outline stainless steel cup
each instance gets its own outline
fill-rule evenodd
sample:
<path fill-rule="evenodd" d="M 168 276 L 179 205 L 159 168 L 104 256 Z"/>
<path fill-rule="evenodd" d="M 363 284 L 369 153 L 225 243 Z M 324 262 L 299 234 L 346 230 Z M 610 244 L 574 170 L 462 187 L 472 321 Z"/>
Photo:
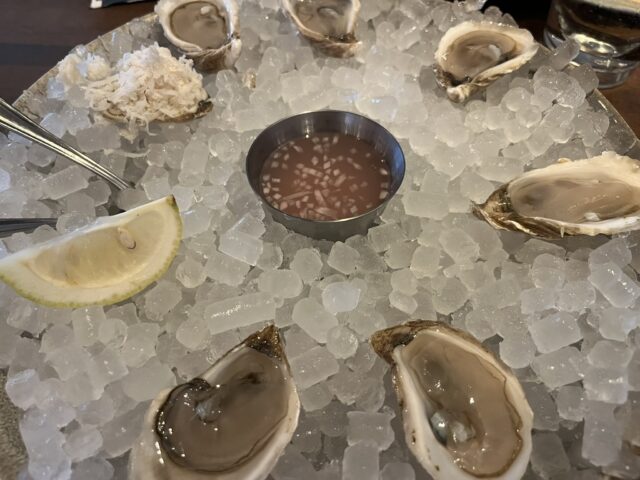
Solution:
<path fill-rule="evenodd" d="M 251 146 L 246 159 L 246 173 L 250 184 L 255 193 L 261 198 L 267 210 L 275 220 L 294 231 L 317 239 L 342 240 L 357 234 L 365 234 L 378 218 L 391 198 L 395 195 L 403 180 L 405 171 L 405 158 L 399 143 L 391 133 L 379 124 L 363 116 L 350 112 L 326 110 L 305 113 L 286 118 L 273 124 L 260 133 Z M 375 150 L 383 156 L 389 164 L 391 181 L 387 198 L 378 206 L 358 216 L 336 220 L 326 221 L 310 220 L 290 215 L 275 208 L 265 199 L 260 186 L 260 174 L 264 163 L 272 152 L 288 141 L 310 134 L 324 132 L 335 132 L 354 136 L 374 146 Z"/>

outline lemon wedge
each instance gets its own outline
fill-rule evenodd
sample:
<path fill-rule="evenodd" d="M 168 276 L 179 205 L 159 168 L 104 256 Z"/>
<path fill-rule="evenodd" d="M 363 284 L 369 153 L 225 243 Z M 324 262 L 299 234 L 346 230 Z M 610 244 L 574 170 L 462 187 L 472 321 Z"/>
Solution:
<path fill-rule="evenodd" d="M 60 308 L 72 308 L 90 305 L 108 305 L 127 299 L 145 288 L 164 274 L 175 257 L 182 235 L 182 223 L 173 195 L 114 216 L 101 218 L 91 225 L 44 243 L 23 250 L 0 260 L 0 279 L 12 287 L 19 294 L 37 303 Z"/>

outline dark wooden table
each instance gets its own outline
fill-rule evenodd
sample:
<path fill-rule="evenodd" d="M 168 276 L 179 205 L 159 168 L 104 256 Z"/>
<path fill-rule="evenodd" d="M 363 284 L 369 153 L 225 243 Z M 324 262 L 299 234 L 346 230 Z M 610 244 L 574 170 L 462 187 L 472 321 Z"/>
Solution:
<path fill-rule="evenodd" d="M 77 44 L 85 43 L 133 18 L 152 11 L 154 2 L 145 2 L 94 10 L 89 9 L 90 0 L 0 0 L 0 97 L 12 102 L 24 90 L 65 56 L 68 51 Z M 640 69 L 637 69 L 628 82 L 620 87 L 602 91 L 618 110 L 640 137 Z M 525 27 L 529 29 L 540 39 L 550 0 L 519 2 L 511 0 L 495 0 L 487 3 L 498 5 L 502 10 L 510 13 Z"/>

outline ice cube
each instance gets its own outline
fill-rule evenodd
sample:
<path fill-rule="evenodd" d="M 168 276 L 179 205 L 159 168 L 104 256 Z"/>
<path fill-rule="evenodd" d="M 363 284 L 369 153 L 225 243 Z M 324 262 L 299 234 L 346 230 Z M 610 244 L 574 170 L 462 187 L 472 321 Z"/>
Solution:
<path fill-rule="evenodd" d="M 596 289 L 615 307 L 622 308 L 632 306 L 640 295 L 640 289 L 636 283 L 620 269 L 620 267 L 614 263 L 608 262 L 595 265 L 590 265 L 591 269 L 589 280 Z"/>
<path fill-rule="evenodd" d="M 346 448 L 344 455 L 342 467 L 342 480 L 370 480 L 379 477 L 379 455 L 377 445 L 367 442 L 363 442 L 351 445 Z"/>
<path fill-rule="evenodd" d="M 258 278 L 258 289 L 272 296 L 283 299 L 294 298 L 301 294 L 303 286 L 300 277 L 294 270 L 271 270 L 262 273 Z"/>
<path fill-rule="evenodd" d="M 336 318 L 314 299 L 310 298 L 303 298 L 297 302 L 293 309 L 292 316 L 294 322 L 298 325 L 310 336 L 320 343 L 326 343 L 328 331 L 337 326 L 338 322 Z"/>
<path fill-rule="evenodd" d="M 180 263 L 176 269 L 176 279 L 186 288 L 196 288 L 204 282 L 206 278 L 206 274 L 204 270 L 204 265 L 200 262 L 188 256 L 184 261 Z"/>
<path fill-rule="evenodd" d="M 535 356 L 536 348 L 530 336 L 526 333 L 519 337 L 515 337 L 505 338 L 499 345 L 499 355 L 503 362 L 515 369 L 528 367 Z"/>
<path fill-rule="evenodd" d="M 445 230 L 440 234 L 439 241 L 442 248 L 453 260 L 455 263 L 464 264 L 472 263 L 479 258 L 479 246 L 465 231 L 459 228 Z"/>
<path fill-rule="evenodd" d="M 120 353 L 111 347 L 105 347 L 99 354 L 95 355 L 89 365 L 88 370 L 94 384 L 103 387 L 126 376 L 129 371 Z"/>
<path fill-rule="evenodd" d="M 107 318 L 98 326 L 98 339 L 102 344 L 113 346 L 117 348 L 121 347 L 125 340 L 126 339 L 127 327 L 126 323 L 122 320 L 115 318 Z"/>
<path fill-rule="evenodd" d="M 410 191 L 403 195 L 402 200 L 406 214 L 418 217 L 439 220 L 443 219 L 449 212 L 448 198 L 444 195 L 426 192 Z"/>
<path fill-rule="evenodd" d="M 604 338 L 621 341 L 626 341 L 630 331 L 640 325 L 640 321 L 636 312 L 622 308 L 609 307 L 605 309 L 600 313 L 599 324 L 599 329 L 600 333 Z"/>
<path fill-rule="evenodd" d="M 423 246 L 421 245 L 417 247 L 412 256 L 410 268 L 418 278 L 431 277 L 438 271 L 440 260 L 440 248 L 432 246 Z"/>
<path fill-rule="evenodd" d="M 564 449 L 562 441 L 558 435 L 548 432 L 535 432 L 532 437 L 533 448 L 531 458 L 531 462 L 532 470 L 543 478 L 551 478 L 555 477 L 560 478 L 568 473 L 571 468 L 570 462 Z"/>
<path fill-rule="evenodd" d="M 210 334 L 207 323 L 204 319 L 196 317 L 192 317 L 181 323 L 176 331 L 176 339 L 189 350 L 193 351 L 200 350 L 206 346 L 210 340 Z"/>
<path fill-rule="evenodd" d="M 279 246 L 269 242 L 265 242 L 263 245 L 263 251 L 258 261 L 257 266 L 263 270 L 274 270 L 280 267 L 283 261 L 283 252 Z"/>
<path fill-rule="evenodd" d="M 73 165 L 46 177 L 43 186 L 45 195 L 52 200 L 57 200 L 87 187 L 88 184 L 84 170 L 78 166 Z"/>
<path fill-rule="evenodd" d="M 331 353 L 325 348 L 321 346 L 317 346 L 290 360 L 290 367 L 298 388 L 302 391 L 325 380 L 339 371 L 339 364 Z"/>
<path fill-rule="evenodd" d="M 88 458 L 98 453 L 103 444 L 102 436 L 95 426 L 82 426 L 70 433 L 67 437 L 63 447 L 68 456 L 75 462 L 78 462 Z"/>
<path fill-rule="evenodd" d="M 29 456 L 28 472 L 31 477 L 35 479 L 58 478 L 70 478 L 71 461 L 62 447 L 65 438 L 60 431 L 44 417 L 43 413 L 36 410 L 30 410 L 20 421 L 20 432 Z"/>
<path fill-rule="evenodd" d="M 412 257 L 415 251 L 418 246 L 416 242 L 409 242 L 401 241 L 392 245 L 385 253 L 384 258 L 386 263 L 390 268 L 395 269 L 407 268 L 410 266 Z"/>
<path fill-rule="evenodd" d="M 583 389 L 579 386 L 565 385 L 558 390 L 556 401 L 558 412 L 561 418 L 577 422 L 582 421 L 584 415 L 585 405 L 585 395 Z"/>
<path fill-rule="evenodd" d="M 312 412 L 326 407 L 333 399 L 333 395 L 329 390 L 325 383 L 316 383 L 316 384 L 299 393 L 301 404 L 306 412 Z"/>
<path fill-rule="evenodd" d="M 122 358 L 129 367 L 138 367 L 144 364 L 150 358 L 156 354 L 155 350 L 159 329 L 158 324 L 147 323 L 140 323 L 128 326 L 126 336 L 126 340 L 120 349 Z"/>
<path fill-rule="evenodd" d="M 240 285 L 244 280 L 250 268 L 249 264 L 231 257 L 223 253 L 214 251 L 205 265 L 204 270 L 208 277 L 214 280 L 227 285 L 234 286 Z"/>
<path fill-rule="evenodd" d="M 209 158 L 209 149 L 207 144 L 197 140 L 188 143 L 183 152 L 182 162 L 180 170 L 179 179 L 180 184 L 187 186 L 196 186 L 202 184 L 205 171 Z"/>
<path fill-rule="evenodd" d="M 495 317 L 495 312 L 493 309 L 485 308 L 471 310 L 465 317 L 465 325 L 468 331 L 478 340 L 483 341 L 495 335 L 496 331 L 493 321 Z"/>
<path fill-rule="evenodd" d="M 337 358 L 342 358 L 340 359 L 348 358 L 354 355 L 358 347 L 358 339 L 354 333 L 348 328 L 340 325 L 333 328 L 327 332 L 327 337 L 326 348 Z"/>
<path fill-rule="evenodd" d="M 399 225 L 394 223 L 389 223 L 370 228 L 368 232 L 368 239 L 373 249 L 378 252 L 386 251 L 394 243 L 405 238 L 403 233 Z"/>
<path fill-rule="evenodd" d="M 182 291 L 176 283 L 164 280 L 160 280 L 154 287 L 145 294 L 144 299 L 145 312 L 148 318 L 152 320 L 159 321 L 175 307 L 182 300 Z"/>
<path fill-rule="evenodd" d="M 355 272 L 357 261 L 359 257 L 358 251 L 342 242 L 335 242 L 330 252 L 327 262 L 329 266 L 342 273 L 348 275 Z"/>
<path fill-rule="evenodd" d="M 392 273 L 391 278 L 391 283 L 393 290 L 398 291 L 407 295 L 415 295 L 417 292 L 418 282 L 411 270 L 407 269 L 401 269 L 403 270 L 398 270 Z"/>
<path fill-rule="evenodd" d="M 360 307 L 349 314 L 347 321 L 350 327 L 362 340 L 367 339 L 376 331 L 385 328 L 387 325 L 383 316 L 372 308 L 370 307 L 361 305 Z"/>
<path fill-rule="evenodd" d="M 521 291 L 521 310 L 523 314 L 529 314 L 537 312 L 541 312 L 555 307 L 557 294 L 555 290 L 550 288 L 532 288 Z"/>
<path fill-rule="evenodd" d="M 326 286 L 322 292 L 322 301 L 325 308 L 329 313 L 334 314 L 352 311 L 357 307 L 360 297 L 361 290 L 352 282 L 335 282 Z"/>
<path fill-rule="evenodd" d="M 539 320 L 535 321 L 529 327 L 532 338 L 539 351 L 543 353 L 549 353 L 576 342 L 582 339 L 582 335 L 576 319 L 573 315 L 565 312 L 553 313 Z"/>
<path fill-rule="evenodd" d="M 600 340 L 592 347 L 587 356 L 589 363 L 595 367 L 617 369 L 622 369 L 626 368 L 630 361 L 633 353 L 625 344 L 606 340 Z"/>
<path fill-rule="evenodd" d="M 135 401 L 142 402 L 153 399 L 161 390 L 172 387 L 176 385 L 175 375 L 169 367 L 163 364 L 156 358 L 152 358 L 139 368 L 132 369 L 126 377 L 122 379 L 121 383 L 124 393 Z"/>
<path fill-rule="evenodd" d="M 230 230 L 220 236 L 219 248 L 220 252 L 224 253 L 236 259 L 244 262 L 250 265 L 256 265 L 262 253 L 263 245 L 262 241 L 241 231 Z"/>
<path fill-rule="evenodd" d="M 89 127 L 78 131 L 75 136 L 78 148 L 85 153 L 92 152 L 96 152 L 104 150 L 117 150 L 121 144 L 121 135 L 117 126 L 109 123 L 97 123 Z"/>
<path fill-rule="evenodd" d="M 266 294 L 262 292 L 233 297 L 210 304 L 205 310 L 205 318 L 208 323 L 211 334 L 216 334 L 232 329 L 247 326 L 262 321 L 273 320 L 275 317 L 275 304 L 272 298 Z"/>
<path fill-rule="evenodd" d="M 393 290 L 389 295 L 389 302 L 391 306 L 406 314 L 410 315 L 416 310 L 418 306 L 417 302 L 413 296 L 407 295 L 401 292 Z"/>
<path fill-rule="evenodd" d="M 559 289 L 564 283 L 565 279 L 565 263 L 564 259 L 545 253 L 535 258 L 531 270 L 531 277 L 535 286 L 539 288 Z"/>
<path fill-rule="evenodd" d="M 118 457 L 128 451 L 140 434 L 144 417 L 144 414 L 148 407 L 147 403 L 142 403 L 133 409 L 115 418 L 110 422 L 102 427 L 103 445 L 104 452 L 108 458 Z"/>
<path fill-rule="evenodd" d="M 595 303 L 596 299 L 596 294 L 594 288 L 588 281 L 580 280 L 581 281 L 568 282 L 558 291 L 558 301 L 557 305 L 559 310 L 579 312 L 589 307 Z"/>
<path fill-rule="evenodd" d="M 83 480 L 87 479 L 96 480 L 109 480 L 113 477 L 114 471 L 113 466 L 107 461 L 101 458 L 93 457 L 82 461 L 74 466 L 72 475 L 70 480 Z"/>
<path fill-rule="evenodd" d="M 390 423 L 395 416 L 392 411 L 388 411 L 377 413 L 373 413 L 354 411 L 347 413 L 349 423 L 347 429 L 347 440 L 349 445 L 366 442 L 371 442 L 377 446 L 378 450 L 382 451 L 388 449 L 394 441 L 395 437 L 392 429 Z"/>
<path fill-rule="evenodd" d="M 415 472 L 413 468 L 409 463 L 397 462 L 391 462 L 386 464 L 380 473 L 380 480 L 416 480 Z"/>
<path fill-rule="evenodd" d="M 181 213 L 183 224 L 183 238 L 186 239 L 205 232 L 209 230 L 212 218 L 212 211 L 203 205 L 201 204 L 197 204 L 185 211 L 181 211 Z"/>
<path fill-rule="evenodd" d="M 586 393 L 587 399 L 614 404 L 622 404 L 627 401 L 629 386 L 627 380 L 627 375 L 624 370 L 617 368 L 605 368 L 590 366 L 585 369 L 583 383 Z"/>
<path fill-rule="evenodd" d="M 304 283 L 310 283 L 317 279 L 322 268 L 322 260 L 317 250 L 310 248 L 302 248 L 296 252 L 291 262 L 290 267 L 292 270 L 296 271 Z"/>
<path fill-rule="evenodd" d="M 578 381 L 581 377 L 579 372 L 576 366 L 580 365 L 583 359 L 582 355 L 579 350 L 573 347 L 565 347 L 553 352 L 540 355 L 535 358 L 531 364 L 532 368 L 549 389 L 553 389 Z"/>
<path fill-rule="evenodd" d="M 64 381 L 69 379 L 75 375 L 86 370 L 90 358 L 88 353 L 81 347 L 75 344 L 71 344 L 63 348 L 61 348 L 47 355 L 47 360 L 56 371 L 60 379 Z"/>
<path fill-rule="evenodd" d="M 621 428 L 614 417 L 614 411 L 615 405 L 604 403 L 591 401 L 587 403 L 587 411 L 585 415 L 585 419 L 582 443 L 582 456 L 594 465 L 599 466 L 607 465 L 611 463 L 618 457 L 622 444 L 622 435 Z"/>
<path fill-rule="evenodd" d="M 559 421 L 559 417 L 556 406 L 553 399 L 544 385 L 540 383 L 530 382 L 522 382 L 522 386 L 528 401 L 534 413 L 534 417 L 533 428 L 539 430 L 549 430 L 554 431 L 558 430 Z"/>
<path fill-rule="evenodd" d="M 89 346 L 94 344 L 98 339 L 98 330 L 99 326 L 106 318 L 102 307 L 87 307 L 80 309 L 74 310 L 71 316 L 75 339 L 78 344 L 84 346 Z"/>
<path fill-rule="evenodd" d="M 299 452 L 291 448 L 287 448 L 284 454 L 279 458 L 278 462 L 271 472 L 271 475 L 274 480 L 292 480 L 299 479 L 312 480 L 316 479 L 317 475 L 312 464 Z"/>
<path fill-rule="evenodd" d="M 100 399 L 86 403 L 77 407 L 74 414 L 74 416 L 77 413 L 76 419 L 83 425 L 102 425 L 113 419 L 115 412 L 114 403 L 109 395 L 105 394 Z"/>
<path fill-rule="evenodd" d="M 34 394 L 40 382 L 38 374 L 34 369 L 27 369 L 12 375 L 8 376 L 5 386 L 6 392 L 8 396 L 15 405 L 24 410 L 26 410 L 34 404 L 35 400 Z"/>
<path fill-rule="evenodd" d="M 595 265 L 604 264 L 608 262 L 614 263 L 621 268 L 623 268 L 631 262 L 632 258 L 631 251 L 625 239 L 621 238 L 614 238 L 592 251 L 589 255 L 589 266 L 594 267 Z"/>
<path fill-rule="evenodd" d="M 458 278 L 440 278 L 432 284 L 434 290 L 433 305 L 436 311 L 444 315 L 452 313 L 460 308 L 465 304 L 469 297 L 469 293 L 464 285 Z M 495 287 L 494 294 L 499 295 L 501 290 L 497 283 L 489 287 Z M 501 304 L 497 301 L 495 305 L 499 306 Z"/>
<path fill-rule="evenodd" d="M 48 328 L 43 334 L 40 347 L 40 352 L 47 354 L 65 346 L 75 341 L 74 333 L 70 328 L 64 325 L 55 325 Z"/>

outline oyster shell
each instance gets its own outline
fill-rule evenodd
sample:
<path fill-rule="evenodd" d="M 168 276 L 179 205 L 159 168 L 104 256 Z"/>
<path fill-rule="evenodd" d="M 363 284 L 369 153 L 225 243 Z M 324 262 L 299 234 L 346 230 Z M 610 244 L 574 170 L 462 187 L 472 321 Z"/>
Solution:
<path fill-rule="evenodd" d="M 374 350 L 391 365 L 394 384 L 402 411 L 407 444 L 417 459 L 434 480 L 489 479 L 514 480 L 521 478 L 527 467 L 531 450 L 531 432 L 533 415 L 520 384 L 511 371 L 477 341 L 465 333 L 442 323 L 427 321 L 415 321 L 376 332 L 370 340 Z"/>
<path fill-rule="evenodd" d="M 360 45 L 355 36 L 355 25 L 361 5 L 360 0 L 282 0 L 284 11 L 289 15 L 301 34 L 317 46 L 320 50 L 329 55 L 337 57 L 348 57 L 353 55 Z"/>
<path fill-rule="evenodd" d="M 266 478 L 292 437 L 297 426 L 300 404 L 277 328 L 269 326 L 251 336 L 228 352 L 201 376 L 172 389 L 161 392 L 151 404 L 145 416 L 142 433 L 131 451 L 129 467 L 131 480 L 262 480 Z"/>
<path fill-rule="evenodd" d="M 233 67 L 240 54 L 242 43 L 239 36 L 239 25 L 238 6 L 236 0 L 160 0 L 154 8 L 167 39 L 185 55 L 193 60 L 196 67 L 204 71 L 211 72 Z"/>
<path fill-rule="evenodd" d="M 640 229 L 640 162 L 613 152 L 606 152 L 599 156 L 577 161 L 562 159 L 547 167 L 529 171 L 500 187 L 481 205 L 473 205 L 473 213 L 496 228 L 517 231 L 544 238 L 558 238 L 568 235 L 583 235 L 612 234 Z"/>
<path fill-rule="evenodd" d="M 176 123 L 185 122 L 202 117 L 209 113 L 213 107 L 212 99 L 209 97 L 206 99 L 198 102 L 197 108 L 194 113 L 187 113 L 176 117 L 172 117 L 167 115 L 162 116 L 155 120 L 155 121 L 163 123 Z M 119 109 L 111 106 L 110 108 L 102 112 L 102 116 L 120 123 L 127 123 L 129 121 L 124 113 Z M 138 125 L 143 126 L 142 122 L 138 122 Z"/>
<path fill-rule="evenodd" d="M 486 21 L 466 21 L 449 29 L 442 38 L 435 53 L 435 66 L 437 82 L 446 89 L 447 95 L 453 102 L 463 102 L 476 91 L 487 86 L 498 78 L 519 68 L 529 61 L 538 50 L 538 46 L 529 31 L 503 24 Z"/>

